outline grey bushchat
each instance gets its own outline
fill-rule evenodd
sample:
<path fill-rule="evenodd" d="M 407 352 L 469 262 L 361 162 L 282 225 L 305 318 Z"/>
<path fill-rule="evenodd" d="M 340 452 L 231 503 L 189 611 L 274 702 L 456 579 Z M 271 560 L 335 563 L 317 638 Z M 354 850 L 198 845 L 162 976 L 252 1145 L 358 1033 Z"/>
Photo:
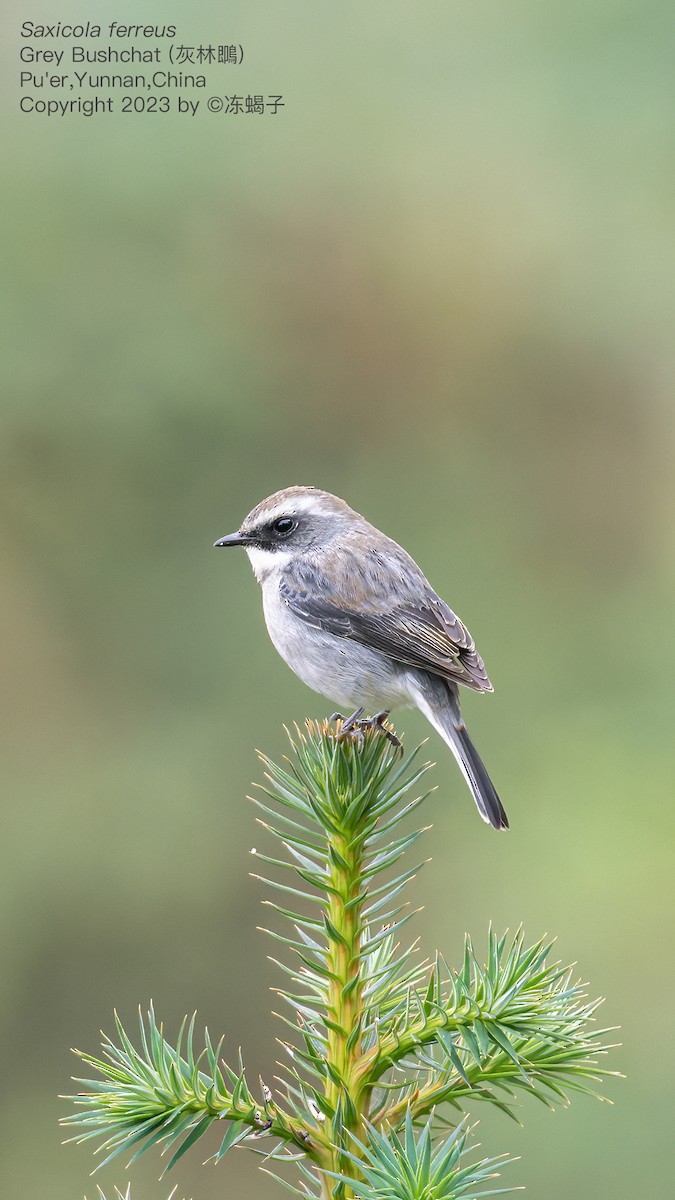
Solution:
<path fill-rule="evenodd" d="M 466 730 L 460 708 L 458 684 L 479 692 L 494 690 L 467 627 L 435 592 L 413 559 L 396 543 L 334 495 L 311 487 L 297 486 L 284 489 L 262 501 L 245 518 L 238 531 L 215 541 L 215 547 L 244 546 L 262 590 L 264 613 L 269 634 L 276 650 L 306 685 L 354 713 L 341 724 L 342 731 L 369 724 L 360 720 L 364 709 L 379 710 L 374 720 L 380 725 L 394 707 L 417 706 L 449 746 L 469 786 L 481 817 L 496 829 L 508 828 L 507 816 L 485 768 Z"/>

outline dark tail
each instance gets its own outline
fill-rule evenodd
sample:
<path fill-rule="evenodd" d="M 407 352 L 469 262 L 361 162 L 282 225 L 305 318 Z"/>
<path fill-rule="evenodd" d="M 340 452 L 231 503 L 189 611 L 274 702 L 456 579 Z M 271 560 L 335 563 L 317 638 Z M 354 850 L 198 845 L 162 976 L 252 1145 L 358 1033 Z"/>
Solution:
<path fill-rule="evenodd" d="M 458 755 L 458 759 L 471 789 L 478 810 L 483 819 L 496 829 L 509 829 L 508 818 L 486 769 L 463 723 L 455 726 L 453 739 Z"/>
<path fill-rule="evenodd" d="M 508 819 L 495 788 L 463 722 L 456 685 L 446 682 L 435 676 L 424 676 L 419 672 L 421 685 L 417 693 L 417 702 L 420 709 L 441 735 L 451 749 L 470 788 L 479 813 L 485 822 L 497 830 L 510 828 Z"/>

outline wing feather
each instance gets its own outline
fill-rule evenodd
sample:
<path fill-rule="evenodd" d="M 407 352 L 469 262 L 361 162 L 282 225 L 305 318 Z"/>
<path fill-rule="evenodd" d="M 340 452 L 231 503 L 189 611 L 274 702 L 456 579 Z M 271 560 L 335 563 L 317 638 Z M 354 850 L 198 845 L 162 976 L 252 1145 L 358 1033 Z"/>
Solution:
<path fill-rule="evenodd" d="M 291 611 L 307 624 L 338 637 L 347 638 L 380 652 L 397 662 L 430 672 L 478 691 L 491 691 L 492 687 L 482 660 L 469 632 L 460 619 L 431 588 L 419 569 L 419 591 L 398 604 L 385 588 L 372 586 L 381 577 L 360 573 L 358 592 L 354 587 L 342 589 L 338 598 L 325 575 L 313 567 L 310 580 L 306 568 L 298 565 L 285 571 L 280 586 L 280 595 Z"/>

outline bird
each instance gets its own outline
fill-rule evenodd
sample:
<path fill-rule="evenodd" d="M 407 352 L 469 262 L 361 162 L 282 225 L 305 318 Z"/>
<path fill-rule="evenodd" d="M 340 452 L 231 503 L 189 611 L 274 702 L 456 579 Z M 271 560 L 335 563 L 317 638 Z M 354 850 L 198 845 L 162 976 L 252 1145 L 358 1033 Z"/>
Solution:
<path fill-rule="evenodd" d="M 508 829 L 509 822 L 493 783 L 469 735 L 461 713 L 459 686 L 482 693 L 494 690 L 468 628 L 437 594 L 414 559 L 397 543 L 374 526 L 339 497 L 311 486 L 292 486 L 273 493 L 254 507 L 235 532 L 215 541 L 215 548 L 243 546 L 262 589 L 264 615 L 271 641 L 283 659 L 306 685 L 351 712 L 341 723 L 341 734 L 375 725 L 387 732 L 384 722 L 394 707 L 417 707 L 437 731 L 451 751 L 471 791 L 480 816 L 496 830 Z M 364 710 L 377 710 L 372 718 L 363 718 Z"/>

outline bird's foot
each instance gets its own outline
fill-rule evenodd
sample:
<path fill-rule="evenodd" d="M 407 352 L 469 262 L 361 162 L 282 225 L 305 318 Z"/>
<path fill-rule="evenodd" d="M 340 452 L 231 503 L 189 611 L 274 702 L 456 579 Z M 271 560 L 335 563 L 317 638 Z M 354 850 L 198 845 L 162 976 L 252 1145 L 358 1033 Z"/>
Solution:
<path fill-rule="evenodd" d="M 382 710 L 370 718 L 365 719 L 360 722 L 361 727 L 369 728 L 377 730 L 382 733 L 393 746 L 398 749 L 402 749 L 402 743 L 392 728 L 387 725 L 386 722 L 389 715 L 389 710 Z"/>
<path fill-rule="evenodd" d="M 393 730 L 385 724 L 389 714 L 389 710 L 382 710 L 371 717 L 362 717 L 364 709 L 360 707 L 347 718 L 337 711 L 328 719 L 331 723 L 339 721 L 340 727 L 336 735 L 336 741 L 341 742 L 351 735 L 363 741 L 366 730 L 374 730 L 383 734 L 391 744 L 398 748 L 402 748 L 402 743 Z"/>
<path fill-rule="evenodd" d="M 333 723 L 340 722 L 340 727 L 336 734 L 336 740 L 340 742 L 344 741 L 350 735 L 359 737 L 363 740 L 363 733 L 360 727 L 363 712 L 363 708 L 359 707 L 348 717 L 337 711 L 332 714 L 329 719 L 329 723 Z"/>

